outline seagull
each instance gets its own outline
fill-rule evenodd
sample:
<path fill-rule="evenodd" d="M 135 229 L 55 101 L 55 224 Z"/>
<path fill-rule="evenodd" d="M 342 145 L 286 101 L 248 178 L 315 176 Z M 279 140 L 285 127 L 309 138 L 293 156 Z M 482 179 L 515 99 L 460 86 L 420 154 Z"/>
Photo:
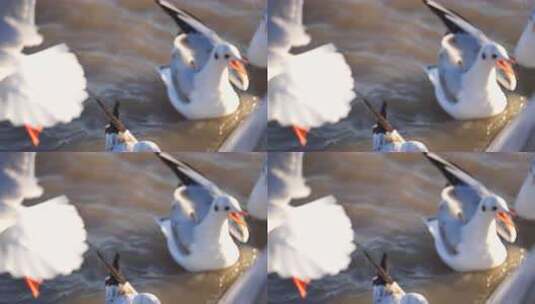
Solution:
<path fill-rule="evenodd" d="M 116 253 L 113 261 L 113 265 L 110 265 L 103 256 L 101 252 L 97 250 L 97 256 L 108 270 L 109 274 L 105 281 L 105 304 L 161 304 L 160 300 L 155 295 L 147 293 L 138 293 L 128 281 L 120 270 L 120 255 Z"/>
<path fill-rule="evenodd" d="M 307 286 L 311 280 L 319 279 L 329 275 L 335 275 L 347 268 L 351 261 L 351 253 L 355 250 L 352 225 L 342 206 L 338 204 L 334 196 L 328 196 L 297 207 L 290 205 L 291 200 L 306 197 L 310 194 L 310 189 L 307 185 L 302 175 L 302 169 L 303 153 L 273 153 L 269 152 L 268 157 L 268 195 L 269 199 L 268 216 L 268 273 L 275 273 L 283 279 L 291 278 L 301 297 L 305 298 L 307 294 Z"/>
<path fill-rule="evenodd" d="M 260 220 L 266 221 L 268 212 L 268 186 L 267 182 L 268 168 L 268 157 L 266 157 L 263 165 L 261 173 L 249 197 L 247 204 L 247 210 L 248 214 Z"/>
<path fill-rule="evenodd" d="M 519 40 L 515 49 L 515 58 L 518 64 L 527 68 L 535 68 L 535 10 L 533 10 L 527 24 Z"/>
<path fill-rule="evenodd" d="M 235 264 L 239 258 L 239 249 L 231 237 L 235 238 L 242 243 L 246 243 L 250 235 L 244 218 L 245 214 L 242 210 L 237 199 L 222 190 L 218 186 L 192 167 L 185 163 L 180 161 L 165 153 L 156 154 L 175 174 L 179 180 L 179 184 L 174 193 L 174 200 L 170 217 L 156 220 L 167 241 L 168 249 L 176 262 L 190 272 L 198 272 L 216 270 L 227 268 Z"/>
<path fill-rule="evenodd" d="M 535 194 L 535 161 L 533 161 L 529 172 L 516 199 L 515 205 L 515 209 L 518 215 L 518 216 L 531 220 L 535 220 L 535 200 L 534 202 Z"/>
<path fill-rule="evenodd" d="M 167 1 L 163 0 L 155 0 L 158 5 L 175 21 L 181 31 L 174 41 L 174 48 L 170 65 L 158 68 L 162 79 L 166 86 L 171 102 L 176 109 L 188 119 L 192 120 L 216 118 L 232 115 L 238 108 L 241 100 L 231 84 L 245 92 L 249 86 L 249 78 L 244 64 L 245 62 L 236 46 L 220 38 L 216 32 L 209 28 L 193 15 L 176 7 Z"/>
<path fill-rule="evenodd" d="M 247 57 L 250 63 L 255 66 L 261 68 L 267 68 L 268 48 L 268 40 L 267 19 L 268 21 L 267 11 L 266 11 L 250 43 L 247 54 Z"/>
<path fill-rule="evenodd" d="M 407 153 L 414 152 L 427 152 L 428 150 L 426 146 L 422 143 L 417 141 L 406 141 L 390 123 L 387 119 L 387 103 L 383 102 L 380 113 L 378 113 L 367 99 L 361 98 L 366 106 L 374 116 L 376 120 L 376 124 L 373 129 L 373 138 L 372 142 L 373 146 L 373 151 L 382 153 L 401 152 Z"/>
<path fill-rule="evenodd" d="M 105 152 L 114 152 L 118 153 L 127 152 L 161 152 L 160 148 L 154 143 L 150 141 L 138 141 L 125 126 L 119 118 L 119 109 L 120 105 L 119 102 L 115 103 L 113 113 L 108 109 L 100 99 L 94 98 L 99 106 L 107 116 L 110 121 L 109 125 L 105 129 L 106 138 L 105 147 Z"/>
<path fill-rule="evenodd" d="M 460 272 L 486 270 L 500 266 L 507 258 L 507 250 L 500 237 L 511 244 L 516 241 L 517 233 L 510 211 L 505 200 L 501 197 L 487 189 L 484 185 L 458 166 L 433 153 L 424 153 L 429 161 L 441 171 L 449 183 L 442 191 L 441 200 L 437 217 L 428 219 L 425 222 L 435 241 L 435 246 L 439 256 L 450 268 Z"/>
<path fill-rule="evenodd" d="M 35 23 L 35 0 L 2 0 L 0 4 L 0 121 L 8 121 L 14 126 L 24 126 L 34 146 L 38 146 L 40 142 L 39 136 L 44 128 L 52 127 L 60 123 L 67 123 L 80 116 L 83 109 L 83 102 L 87 99 L 86 80 L 83 69 L 76 57 L 64 43 L 32 54 L 23 53 L 24 48 L 39 46 L 43 41 L 43 37 L 38 33 L 38 29 Z"/>
<path fill-rule="evenodd" d="M 307 145 L 307 135 L 310 129 L 320 127 L 328 123 L 335 123 L 347 116 L 351 109 L 351 102 L 355 98 L 354 83 L 351 70 L 344 57 L 332 43 L 298 54 L 291 53 L 292 48 L 305 46 L 310 43 L 311 39 L 302 23 L 303 0 L 268 0 L 268 31 L 269 35 L 268 62 L 268 91 L 269 105 L 268 120 L 277 122 L 283 127 L 292 127 L 294 133 L 302 146 Z"/>
<path fill-rule="evenodd" d="M 431 0 L 423 0 L 430 10 L 440 18 L 448 29 L 442 40 L 438 66 L 430 66 L 426 68 L 428 76 L 435 88 L 435 93 L 440 105 L 449 115 L 458 120 L 465 120 L 487 118 L 503 113 L 507 105 L 507 99 L 500 85 L 513 92 L 516 88 L 517 82 L 512 65 L 514 63 L 503 46 L 490 39 L 481 31 L 464 18 L 455 12 Z"/>
<path fill-rule="evenodd" d="M 364 252 L 366 257 L 370 263 L 376 270 L 376 277 L 372 280 L 373 288 L 373 304 L 427 304 L 428 302 L 426 298 L 422 295 L 417 293 L 406 293 L 390 275 L 389 273 L 388 260 L 386 253 L 382 256 L 381 264 L 377 265 L 376 263 L 367 252 Z"/>
<path fill-rule="evenodd" d="M 32 294 L 36 299 L 39 295 L 39 287 L 43 280 L 49 280 L 61 275 L 68 275 L 81 267 L 84 253 L 87 249 L 86 238 L 86 232 L 83 221 L 76 209 L 65 196 L 59 196 L 36 205 L 26 206 L 22 204 L 24 200 L 38 198 L 44 193 L 35 176 L 35 153 L 2 153 L 0 157 L 0 274 L 7 273 L 14 278 L 24 278 Z"/>

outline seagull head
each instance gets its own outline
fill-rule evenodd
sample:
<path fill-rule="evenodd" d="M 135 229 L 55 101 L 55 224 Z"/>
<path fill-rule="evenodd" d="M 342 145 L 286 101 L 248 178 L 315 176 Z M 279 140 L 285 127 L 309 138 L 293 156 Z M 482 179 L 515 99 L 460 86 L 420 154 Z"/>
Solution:
<path fill-rule="evenodd" d="M 495 218 L 501 232 L 500 235 L 507 241 L 511 243 L 515 241 L 517 234 L 515 225 L 512 218 L 512 213 L 504 199 L 496 195 L 490 195 L 482 199 L 480 206 L 480 212 L 483 214 L 487 214 Z"/>
<path fill-rule="evenodd" d="M 483 46 L 481 53 L 481 58 L 484 62 L 488 62 L 495 66 L 500 74 L 503 74 L 504 78 L 504 82 L 500 82 L 506 89 L 512 91 L 516 89 L 517 83 L 515 72 L 513 68 L 515 61 L 510 58 L 507 52 L 504 47 L 494 42 L 489 42 Z"/>
<path fill-rule="evenodd" d="M 216 197 L 213 203 L 213 213 L 223 215 L 230 220 L 230 228 L 232 235 L 236 237 L 240 242 L 244 243 L 248 241 L 249 236 L 248 227 L 244 217 L 248 214 L 242 210 L 240 206 L 238 201 L 233 197 L 229 196 L 220 196 Z"/>
<path fill-rule="evenodd" d="M 215 61 L 224 64 L 228 66 L 230 70 L 230 79 L 233 84 L 239 89 L 243 91 L 247 90 L 249 86 L 249 80 L 248 73 L 245 67 L 246 61 L 242 57 L 239 50 L 235 46 L 228 43 L 221 43 L 214 49 L 213 56 Z"/>

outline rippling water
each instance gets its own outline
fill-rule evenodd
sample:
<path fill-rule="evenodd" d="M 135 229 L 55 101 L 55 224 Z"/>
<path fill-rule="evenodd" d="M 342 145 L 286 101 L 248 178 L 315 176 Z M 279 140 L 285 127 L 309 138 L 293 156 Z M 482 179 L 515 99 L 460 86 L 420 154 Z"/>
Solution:
<path fill-rule="evenodd" d="M 124 122 L 138 138 L 154 140 L 166 150 L 181 151 L 216 150 L 236 124 L 249 113 L 258 99 L 260 83 L 265 82 L 265 75 L 256 73 L 251 81 L 252 87 L 248 93 L 242 94 L 242 106 L 237 113 L 227 118 L 203 121 L 187 121 L 175 110 L 168 100 L 165 88 L 155 69 L 169 62 L 174 36 L 177 32 L 176 24 L 152 0 L 37 0 L 37 21 L 46 43 L 38 49 L 66 42 L 78 56 L 87 76 L 90 90 L 110 103 L 121 101 Z M 202 0 L 171 0 L 180 7 L 191 11 L 220 33 L 222 37 L 234 43 L 245 51 L 263 13 L 265 0 Z M 69 124 L 46 130 L 42 137 L 42 150 L 58 149 L 72 151 L 103 151 L 103 129 L 106 123 L 102 113 L 93 100 L 87 100 L 82 117 Z M 0 150 L 27 150 L 32 148 L 23 129 L 15 129 L 3 123 L 0 127 Z"/>
<path fill-rule="evenodd" d="M 456 273 L 443 264 L 435 251 L 433 241 L 422 220 L 436 213 L 441 191 L 446 182 L 437 170 L 420 155 L 389 155 L 354 153 L 312 153 L 305 156 L 304 173 L 312 189 L 313 196 L 308 201 L 333 193 L 343 205 L 352 221 L 357 241 L 378 259 L 383 252 L 390 254 L 393 276 L 406 291 L 422 292 L 431 303 L 483 303 L 504 277 L 518 265 L 525 253 L 535 242 L 535 224 L 518 220 L 519 238 L 514 245 L 508 245 L 509 258 L 504 265 L 491 271 L 468 273 Z M 511 206 L 529 169 L 529 164 L 533 155 L 525 154 L 468 154 L 459 153 L 443 155 L 464 167 L 493 190 L 504 197 Z M 371 303 L 371 279 L 375 275 L 359 250 L 353 252 L 353 260 L 348 270 L 336 276 L 312 282 L 306 303 L 362 304 Z M 297 303 L 298 295 L 290 281 L 271 277 L 269 283 L 269 303 Z"/>
<path fill-rule="evenodd" d="M 383 100 L 389 102 L 391 123 L 407 138 L 421 140 L 435 151 L 482 151 L 507 121 L 517 114 L 526 101 L 525 96 L 533 91 L 532 87 L 535 80 L 535 73 L 527 71 L 520 72 L 519 87 L 515 93 L 509 94 L 510 105 L 505 113 L 497 117 L 478 121 L 458 122 L 449 117 L 436 102 L 433 88 L 423 70 L 424 66 L 436 63 L 441 39 L 446 30 L 440 20 L 419 0 L 306 0 L 304 9 L 305 21 L 313 38 L 314 46 L 332 42 L 343 52 L 352 68 L 357 90 L 369 97 L 378 108 Z M 517 0 L 500 1 L 496 0 L 442 0 L 440 2 L 456 10 L 482 29 L 491 37 L 512 51 L 526 23 L 531 10 L 535 7 L 535 1 Z M 348 118 L 334 125 L 311 131 L 309 150 L 327 149 L 341 151 L 371 151 L 371 128 L 374 123 L 367 109 L 356 100 L 353 109 Z M 270 149 L 281 150 L 298 148 L 297 142 L 289 130 L 272 125 L 270 129 Z"/>
<path fill-rule="evenodd" d="M 214 303 L 240 274 L 253 262 L 259 248 L 265 244 L 265 226 L 253 223 L 250 244 L 241 246 L 241 258 L 238 264 L 227 270 L 204 273 L 188 273 L 175 263 L 168 252 L 165 240 L 153 218 L 168 215 L 177 178 L 154 155 L 116 155 L 100 153 L 49 153 L 38 155 L 36 172 L 45 191 L 45 196 L 34 201 L 38 202 L 65 193 L 79 211 L 87 228 L 90 242 L 111 257 L 116 250 L 122 255 L 124 273 L 138 291 L 145 291 L 157 294 L 162 303 L 177 303 L 177 298 L 182 303 Z M 85 254 L 85 261 L 81 269 L 68 276 L 44 282 L 40 299 L 34 302 L 23 281 L 10 279 L 7 275 L 0 276 L 0 303 L 20 304 L 25 303 L 37 303 L 54 304 L 58 303 L 81 304 L 103 303 L 105 270 L 92 251 Z M 212 154 L 175 154 L 196 167 L 244 203 L 256 180 L 262 164 L 262 157 L 258 155 Z"/>

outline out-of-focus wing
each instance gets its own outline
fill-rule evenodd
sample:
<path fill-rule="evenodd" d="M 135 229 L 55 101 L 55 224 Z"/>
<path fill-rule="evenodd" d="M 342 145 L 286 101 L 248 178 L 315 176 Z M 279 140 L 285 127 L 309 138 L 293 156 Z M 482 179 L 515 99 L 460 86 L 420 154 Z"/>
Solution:
<path fill-rule="evenodd" d="M 21 153 L 0 153 L 0 204 L 14 205 L 19 204 L 25 199 L 35 198 L 41 196 L 44 190 L 39 186 L 37 178 L 35 176 L 35 153 Z"/>

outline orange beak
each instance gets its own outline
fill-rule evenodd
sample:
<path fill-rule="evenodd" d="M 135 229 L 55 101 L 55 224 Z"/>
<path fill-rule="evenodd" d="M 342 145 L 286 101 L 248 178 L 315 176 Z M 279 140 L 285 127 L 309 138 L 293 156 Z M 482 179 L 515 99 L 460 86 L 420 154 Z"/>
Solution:
<path fill-rule="evenodd" d="M 242 211 L 240 212 L 229 212 L 229 218 L 233 221 L 240 225 L 245 226 L 247 225 L 244 219 L 244 218 L 247 214 L 246 212 Z"/>
<path fill-rule="evenodd" d="M 231 60 L 229 63 L 230 68 L 237 71 L 239 75 L 240 75 L 244 78 L 247 78 L 248 76 L 247 71 L 243 62 L 239 60 Z"/>
<path fill-rule="evenodd" d="M 497 60 L 497 67 L 505 72 L 506 76 L 511 79 L 516 77 L 513 69 L 512 67 L 514 63 L 514 61 L 512 60 L 501 59 Z"/>
<path fill-rule="evenodd" d="M 42 133 L 43 129 L 42 127 L 34 127 L 27 125 L 25 125 L 26 130 L 32 142 L 32 143 L 35 147 L 39 146 L 40 142 L 39 135 Z"/>
<path fill-rule="evenodd" d="M 307 145 L 308 139 L 307 141 L 308 130 L 306 129 L 295 126 L 292 127 L 294 133 L 299 141 L 300 143 L 303 147 Z"/>
<path fill-rule="evenodd" d="M 40 293 L 39 288 L 41 284 L 41 281 L 37 280 L 34 280 L 30 278 L 26 277 L 25 280 L 26 283 L 32 294 L 32 295 L 34 298 L 38 298 Z"/>
<path fill-rule="evenodd" d="M 297 289 L 302 299 L 306 298 L 307 294 L 307 288 L 309 284 L 309 281 L 299 279 L 294 277 L 293 279 L 292 277 L 293 282 Z"/>
<path fill-rule="evenodd" d="M 505 223 L 508 228 L 513 229 L 515 228 L 514 222 L 513 221 L 511 215 L 506 212 L 500 211 L 501 212 L 497 212 L 497 218 L 504 223 Z"/>

